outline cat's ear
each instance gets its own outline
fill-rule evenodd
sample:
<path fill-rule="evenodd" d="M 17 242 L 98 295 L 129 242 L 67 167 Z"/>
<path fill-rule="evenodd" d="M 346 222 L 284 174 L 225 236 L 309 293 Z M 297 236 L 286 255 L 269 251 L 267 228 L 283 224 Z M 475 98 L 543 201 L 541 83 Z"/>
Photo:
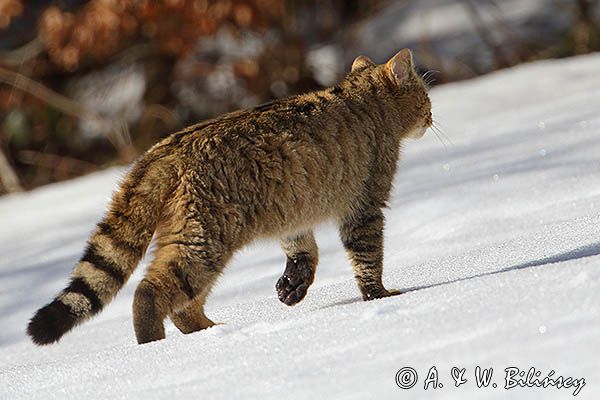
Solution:
<path fill-rule="evenodd" d="M 353 62 L 351 69 L 352 72 L 363 69 L 370 66 L 374 66 L 375 65 L 373 61 L 369 58 L 361 55 L 356 58 Z"/>
<path fill-rule="evenodd" d="M 413 68 L 413 63 L 412 52 L 407 48 L 401 50 L 386 63 L 386 68 L 389 74 L 395 79 L 398 84 L 404 83 L 411 75 Z"/>

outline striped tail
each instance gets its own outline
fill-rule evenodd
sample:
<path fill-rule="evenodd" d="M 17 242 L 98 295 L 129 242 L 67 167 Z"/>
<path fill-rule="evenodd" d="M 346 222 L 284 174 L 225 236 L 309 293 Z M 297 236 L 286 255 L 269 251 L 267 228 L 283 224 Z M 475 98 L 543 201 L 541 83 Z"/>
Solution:
<path fill-rule="evenodd" d="M 27 330 L 34 343 L 41 345 L 57 342 L 63 335 L 75 326 L 101 311 L 124 285 L 135 269 L 148 246 L 161 216 L 163 207 L 177 180 L 173 176 L 173 168 L 157 160 L 156 154 L 149 152 L 134 166 L 113 198 L 109 210 L 92 235 L 82 257 L 73 270 L 69 285 L 49 304 L 38 310 L 30 321 Z"/>

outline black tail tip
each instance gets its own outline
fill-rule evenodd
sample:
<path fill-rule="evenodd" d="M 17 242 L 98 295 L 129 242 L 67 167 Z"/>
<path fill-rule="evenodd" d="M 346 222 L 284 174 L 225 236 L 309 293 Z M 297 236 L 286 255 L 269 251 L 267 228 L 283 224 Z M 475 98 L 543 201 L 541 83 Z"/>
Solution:
<path fill-rule="evenodd" d="M 54 300 L 53 302 L 38 310 L 29 323 L 27 330 L 28 335 L 31 337 L 33 342 L 38 345 L 46 345 L 56 342 L 68 331 L 76 325 L 76 317 L 68 306 L 58 300 Z"/>

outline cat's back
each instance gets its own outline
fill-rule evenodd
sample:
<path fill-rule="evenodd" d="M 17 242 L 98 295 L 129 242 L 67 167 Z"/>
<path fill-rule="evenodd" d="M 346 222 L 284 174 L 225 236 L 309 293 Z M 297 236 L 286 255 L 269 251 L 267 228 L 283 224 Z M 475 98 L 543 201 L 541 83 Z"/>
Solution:
<path fill-rule="evenodd" d="M 335 146 L 337 138 L 328 134 L 326 125 L 327 113 L 324 109 L 319 109 L 300 95 L 290 98 L 274 101 L 247 109 L 230 113 L 189 127 L 172 135 L 165 140 L 165 145 L 169 146 L 182 157 L 193 163 L 197 161 L 200 166 L 210 164 L 213 159 L 218 162 L 243 163 L 245 159 L 254 162 L 269 162 L 279 157 L 290 158 L 297 158 L 309 152 L 314 154 L 324 152 L 326 146 Z"/>
<path fill-rule="evenodd" d="M 252 205 L 254 210 L 271 210 L 278 207 L 282 221 L 294 221 L 292 214 L 308 220 L 345 212 L 352 200 L 357 197 L 368 174 L 365 164 L 369 158 L 368 149 L 357 142 L 352 133 L 341 130 L 337 121 L 338 115 L 332 116 L 332 104 L 325 104 L 325 100 L 314 100 L 314 96 L 298 96 L 265 104 L 249 109 L 235 112 L 190 127 L 172 135 L 167 140 L 173 148 L 187 182 L 197 187 L 205 188 L 205 192 L 200 194 L 201 198 L 225 205 L 237 204 Z"/>

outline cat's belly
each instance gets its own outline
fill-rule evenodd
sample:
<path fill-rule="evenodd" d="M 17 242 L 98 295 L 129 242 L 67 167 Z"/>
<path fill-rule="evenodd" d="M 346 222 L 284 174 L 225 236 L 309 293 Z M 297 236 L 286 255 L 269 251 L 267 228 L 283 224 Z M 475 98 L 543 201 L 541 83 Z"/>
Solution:
<path fill-rule="evenodd" d="M 314 170 L 311 175 L 304 173 L 296 175 L 290 175 L 290 179 L 286 181 L 270 181 L 266 183 L 270 188 L 264 192 L 269 194 L 258 201 L 264 207 L 258 207 L 259 214 L 255 216 L 258 222 L 259 235 L 279 237 L 296 232 L 305 230 L 328 220 L 341 218 L 356 208 L 360 200 L 360 196 L 363 191 L 363 179 L 359 176 L 351 177 L 350 171 L 345 171 L 343 167 L 335 169 L 322 166 L 319 171 Z"/>

